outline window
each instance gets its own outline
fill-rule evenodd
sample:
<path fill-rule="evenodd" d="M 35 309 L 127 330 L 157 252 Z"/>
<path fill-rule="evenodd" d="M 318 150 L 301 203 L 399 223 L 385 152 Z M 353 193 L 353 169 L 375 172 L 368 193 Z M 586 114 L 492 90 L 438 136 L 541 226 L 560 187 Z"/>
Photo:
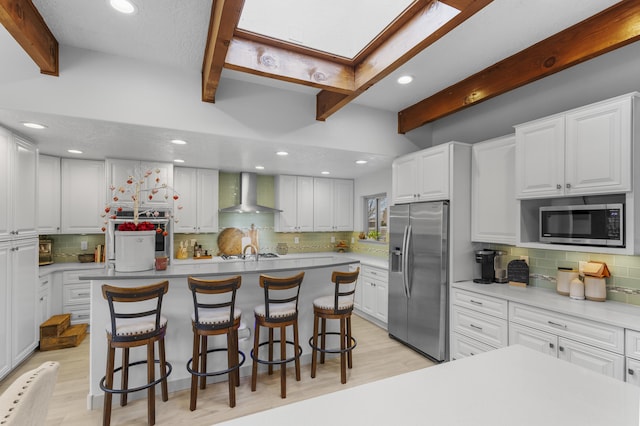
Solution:
<path fill-rule="evenodd" d="M 387 203 L 387 198 L 386 194 L 378 194 L 364 197 L 365 225 L 366 227 L 365 232 L 367 239 L 377 241 L 386 241 L 387 237 L 388 208 Z"/>

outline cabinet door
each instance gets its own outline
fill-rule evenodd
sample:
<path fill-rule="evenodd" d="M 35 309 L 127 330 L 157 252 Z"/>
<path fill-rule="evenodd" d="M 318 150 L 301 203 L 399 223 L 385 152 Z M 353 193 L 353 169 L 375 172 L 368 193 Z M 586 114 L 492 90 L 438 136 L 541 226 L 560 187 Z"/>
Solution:
<path fill-rule="evenodd" d="M 467 337 L 458 333 L 452 333 L 451 335 L 450 354 L 451 360 L 461 359 L 467 357 L 476 355 L 480 353 L 486 352 L 497 349 L 489 345 Z"/>
<path fill-rule="evenodd" d="M 38 202 L 37 198 L 38 176 L 37 168 L 38 160 L 38 151 L 33 145 L 17 137 L 14 137 L 15 147 L 15 152 L 14 157 L 15 165 L 13 173 L 13 192 L 14 204 L 13 227 L 17 236 L 22 237 L 37 236 L 37 211 Z"/>
<path fill-rule="evenodd" d="M 173 211 L 177 220 L 174 227 L 174 233 L 193 233 L 197 231 L 197 204 L 198 200 L 197 193 L 197 170 L 194 168 L 176 167 L 174 171 L 174 188 L 179 196 L 179 204 L 183 209 Z"/>
<path fill-rule="evenodd" d="M 44 155 L 39 155 L 38 172 L 38 234 L 56 234 L 60 233 L 61 214 L 61 181 L 60 158 Z"/>
<path fill-rule="evenodd" d="M 296 219 L 297 232 L 312 232 L 314 228 L 314 178 L 299 176 L 296 179 L 296 188 L 295 192 L 296 196 L 296 208 L 297 212 Z"/>
<path fill-rule="evenodd" d="M 588 369 L 620 380 L 624 380 L 624 357 L 620 355 L 603 350 L 560 337 L 558 341 L 558 354 L 559 358 Z"/>
<path fill-rule="evenodd" d="M 218 204 L 219 194 L 219 174 L 218 170 L 206 169 L 198 169 L 197 174 L 197 228 L 198 232 L 215 233 L 219 232 L 218 219 L 218 212 L 219 208 Z"/>
<path fill-rule="evenodd" d="M 354 307 L 357 309 L 362 309 L 362 277 L 361 272 L 357 279 L 354 297 Z M 349 272 L 354 272 L 361 265 L 357 264 L 353 264 L 355 265 L 349 265 Z"/>
<path fill-rule="evenodd" d="M 12 168 L 11 160 L 12 152 L 12 144 L 10 138 L 10 133 L 4 129 L 0 127 L 0 200 L 3 200 L 0 204 L 0 240 L 9 238 L 13 234 L 12 221 L 13 205 L 11 197 L 11 190 Z"/>
<path fill-rule="evenodd" d="M 52 275 L 46 275 L 39 278 L 39 284 L 37 300 L 37 321 L 36 323 L 38 326 L 50 318 L 51 314 L 51 289 Z"/>
<path fill-rule="evenodd" d="M 631 146 L 631 99 L 627 98 L 623 100 L 617 100 L 598 104 L 581 109 L 566 115 L 566 148 L 565 191 L 567 195 L 575 195 L 631 191 L 631 167 L 632 163 Z"/>
<path fill-rule="evenodd" d="M 564 195 L 564 168 L 565 158 L 564 154 L 565 128 L 564 116 L 556 116 L 522 125 L 516 127 L 516 197 L 522 199 Z"/>
<path fill-rule="evenodd" d="M 105 161 L 106 173 L 106 183 L 105 188 L 106 192 L 106 196 L 105 200 L 111 200 L 113 193 L 110 188 L 111 186 L 118 188 L 125 185 L 129 177 L 136 174 L 136 169 L 139 168 L 139 161 L 134 160 L 108 159 Z M 133 206 L 133 202 L 128 199 L 122 199 L 118 202 L 124 205 L 128 205 Z"/>
<path fill-rule="evenodd" d="M 380 280 L 376 280 L 375 283 L 376 303 L 375 316 L 386 324 L 388 321 L 388 287 L 387 282 Z"/>
<path fill-rule="evenodd" d="M 333 230 L 333 213 L 334 209 L 333 186 L 333 180 L 325 178 L 314 178 L 314 204 L 314 232 L 324 232 Z"/>
<path fill-rule="evenodd" d="M 149 189 L 163 185 L 173 188 L 173 164 L 167 163 L 151 162 L 132 160 L 106 159 L 107 179 L 107 199 L 111 199 L 112 193 L 108 186 L 114 185 L 116 188 L 126 184 L 129 176 L 134 176 L 144 180 L 141 189 L 146 192 L 141 196 L 140 205 L 153 209 L 165 209 L 173 207 L 173 201 L 172 194 L 162 189 L 150 200 L 147 198 Z M 134 205 L 127 200 L 121 200 L 120 203 L 127 205 Z M 148 170 L 152 172 L 148 177 L 144 178 L 144 174 Z M 167 192 L 169 196 L 165 198 Z"/>
<path fill-rule="evenodd" d="M 509 345 L 521 344 L 522 345 L 554 357 L 557 357 L 558 347 L 558 337 L 552 334 L 544 332 L 514 323 L 509 323 Z"/>
<path fill-rule="evenodd" d="M 94 233 L 101 233 L 104 225 L 104 220 L 99 214 L 104 211 L 105 201 L 103 188 L 105 187 L 105 165 L 102 161 L 67 159 L 63 157 L 61 165 L 61 207 L 62 217 L 61 224 L 63 234 Z"/>
<path fill-rule="evenodd" d="M 400 204 L 413 202 L 417 196 L 418 170 L 418 159 L 416 155 L 410 155 L 395 160 L 392 165 L 392 196 L 393 204 Z"/>
<path fill-rule="evenodd" d="M 626 357 L 626 382 L 632 384 L 636 386 L 640 386 L 640 361 Z M 1 373 L 0 376 L 1 378 Z"/>
<path fill-rule="evenodd" d="M 417 192 L 419 201 L 448 200 L 450 192 L 449 189 L 450 154 L 451 144 L 443 144 L 443 145 L 422 151 L 418 155 L 418 185 Z"/>
<path fill-rule="evenodd" d="M 362 275 L 362 310 L 363 312 L 372 316 L 376 316 L 376 312 L 377 308 L 376 304 L 377 294 L 375 288 L 375 282 L 370 278 Z"/>
<path fill-rule="evenodd" d="M 293 232 L 297 231 L 297 210 L 298 206 L 297 199 L 297 185 L 298 177 L 287 175 L 281 175 L 276 177 L 275 181 L 276 191 L 276 208 L 283 210 L 275 214 L 276 232 Z M 311 194 L 313 194 L 313 187 L 311 187 Z M 313 179 L 310 177 L 312 186 Z"/>
<path fill-rule="evenodd" d="M 11 280 L 11 299 L 12 349 L 11 354 L 13 367 L 24 359 L 37 347 L 37 332 L 38 326 L 37 322 L 36 297 L 39 283 L 37 274 L 38 270 L 38 243 L 36 239 L 14 241 L 11 259 L 13 269 Z"/>
<path fill-rule="evenodd" d="M 472 145 L 472 206 L 471 223 L 472 241 L 490 243 L 515 245 L 517 217 L 515 191 L 515 135 L 505 137 Z"/>
<path fill-rule="evenodd" d="M 334 179 L 333 184 L 334 200 L 333 204 L 334 208 L 333 215 L 335 231 L 352 231 L 354 222 L 353 215 L 353 181 L 344 179 Z"/>
<path fill-rule="evenodd" d="M 11 300 L 11 291 L 10 282 L 11 276 L 10 247 L 10 243 L 0 241 L 0 342 L 3 342 L 0 345 L 0 380 L 10 372 L 11 368 L 11 343 L 12 333 L 11 310 L 12 305 Z"/>

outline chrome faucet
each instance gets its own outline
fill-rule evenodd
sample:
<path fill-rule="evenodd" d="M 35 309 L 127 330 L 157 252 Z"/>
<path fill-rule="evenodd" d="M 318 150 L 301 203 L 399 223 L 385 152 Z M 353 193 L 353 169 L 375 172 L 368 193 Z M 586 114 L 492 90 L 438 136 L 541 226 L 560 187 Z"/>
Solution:
<path fill-rule="evenodd" d="M 248 244 L 244 246 L 242 251 L 243 257 L 246 257 L 246 252 L 247 248 L 250 248 L 254 250 L 255 254 L 255 261 L 258 261 L 259 257 L 258 253 L 258 249 L 256 245 L 252 244 Z"/>

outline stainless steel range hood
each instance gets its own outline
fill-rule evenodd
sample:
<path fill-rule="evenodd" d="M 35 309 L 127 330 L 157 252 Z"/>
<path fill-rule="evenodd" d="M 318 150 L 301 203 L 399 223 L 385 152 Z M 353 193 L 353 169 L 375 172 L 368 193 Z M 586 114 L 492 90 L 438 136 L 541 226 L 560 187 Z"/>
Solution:
<path fill-rule="evenodd" d="M 228 213 L 268 213 L 279 212 L 283 211 L 274 208 L 263 206 L 257 204 L 257 176 L 255 173 L 243 172 L 241 174 L 240 189 L 240 204 L 218 210 L 219 212 Z"/>

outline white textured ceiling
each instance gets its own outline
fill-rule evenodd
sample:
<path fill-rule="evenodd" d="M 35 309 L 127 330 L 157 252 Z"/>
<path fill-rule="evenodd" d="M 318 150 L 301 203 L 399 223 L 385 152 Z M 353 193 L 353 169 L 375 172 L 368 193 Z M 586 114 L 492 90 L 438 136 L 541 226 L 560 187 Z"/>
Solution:
<path fill-rule="evenodd" d="M 614 4 L 616 0 L 494 0 L 490 5 L 357 98 L 354 103 L 395 113 L 517 52 Z M 60 44 L 137 59 L 151 63 L 200 73 L 212 0 L 134 0 L 140 9 L 134 16 L 124 16 L 114 13 L 106 0 L 33 0 Z M 61 148 L 70 141 L 99 147 L 93 155 L 118 157 L 125 149 L 131 156 L 143 158 L 155 141 L 171 134 L 173 130 L 56 116 L 46 118 L 57 123 L 55 132 L 34 132 L 21 128 L 21 132 L 53 152 L 55 147 Z M 190 134 L 189 152 L 185 154 L 185 159 L 197 160 L 204 150 L 215 150 L 225 169 L 248 170 L 275 147 L 263 142 L 218 140 L 215 135 Z M 276 172 L 310 174 L 310 164 L 315 170 L 338 166 L 356 176 L 364 170 L 354 170 L 352 161 L 358 156 L 358 152 L 324 149 L 320 147 L 292 147 L 289 151 L 300 160 L 295 169 L 276 162 L 272 164 Z M 220 88 L 230 79 L 241 80 L 299 92 L 314 97 L 318 90 L 228 70 L 224 70 Z M 0 125 L 15 129 L 28 116 L 31 121 L 37 119 L 39 115 L 23 111 L 0 110 Z M 13 45 L 8 49 L 2 43 L 15 43 L 2 28 L 0 36 L 0 50 L 4 64 L 25 59 L 5 54 L 14 50 Z M 410 86 L 399 86 L 394 82 L 400 74 L 412 74 L 417 78 Z M 379 167 L 388 165 L 391 159 L 383 156 L 371 156 L 370 160 Z M 154 153 L 165 157 L 157 160 L 169 161 L 180 150 L 177 146 L 173 152 Z M 366 14 L 352 19 L 354 24 Z M 130 143 L 131 139 L 137 141 L 134 148 Z"/>

